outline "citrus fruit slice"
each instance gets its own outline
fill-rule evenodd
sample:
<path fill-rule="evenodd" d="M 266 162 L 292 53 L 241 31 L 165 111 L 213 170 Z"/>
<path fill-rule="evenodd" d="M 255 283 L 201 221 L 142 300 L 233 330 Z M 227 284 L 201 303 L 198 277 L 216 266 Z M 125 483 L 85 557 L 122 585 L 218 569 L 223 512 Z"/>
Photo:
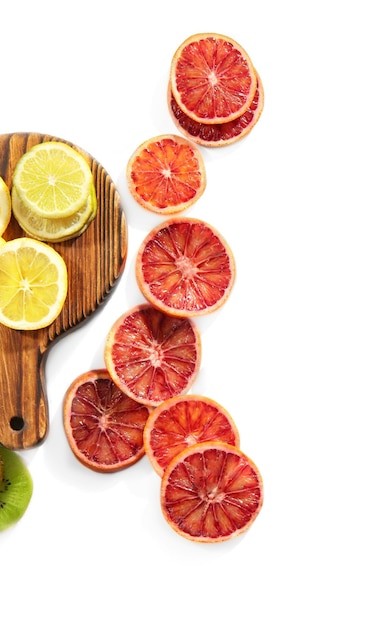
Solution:
<path fill-rule="evenodd" d="M 8 225 L 11 218 L 11 200 L 10 193 L 9 189 L 4 180 L 0 176 L 0 235 L 2 235 L 6 229 Z"/>
<path fill-rule="evenodd" d="M 181 212 L 196 202 L 205 190 L 206 178 L 204 163 L 202 156 L 198 149 L 186 139 L 173 135 L 162 135 L 146 141 L 138 147 L 128 161 L 126 174 L 129 189 L 132 195 L 141 206 L 155 213 L 168 214 Z"/>
<path fill-rule="evenodd" d="M 193 322 L 186 318 L 172 317 L 147 304 L 143 304 L 135 307 L 121 316 L 110 329 L 105 346 L 105 360 L 106 366 L 113 380 L 123 392 L 142 404 L 156 406 L 168 398 L 184 393 L 189 390 L 199 370 L 201 358 L 201 342 L 199 332 Z"/>
<path fill-rule="evenodd" d="M 86 203 L 90 192 L 92 181 L 92 173 L 86 160 L 83 155 L 70 146 L 62 142 L 50 141 L 37 144 L 31 148 L 19 159 L 14 170 L 13 183 L 23 204 L 35 214 L 45 218 L 64 218 L 77 213 Z"/>
<path fill-rule="evenodd" d="M 23 237 L 7 241 L 0 249 L 0 322 L 9 327 L 19 330 L 33 330 L 45 327 L 51 324 L 61 311 L 67 294 L 68 282 L 66 265 L 61 255 L 48 245 L 28 237 Z"/>
<path fill-rule="evenodd" d="M 183 111 L 192 119 L 201 123 L 220 123 L 230 121 L 240 116 L 251 106 L 257 86 L 257 80 L 256 73 L 249 55 L 236 41 L 224 35 L 212 33 L 205 33 L 191 36 L 180 45 L 173 56 L 170 71 L 170 83 L 175 100 Z"/>
<path fill-rule="evenodd" d="M 12 208 L 14 216 L 23 230 L 30 236 L 42 241 L 51 242 L 58 242 L 67 240 L 80 235 L 92 221 L 96 215 L 97 209 L 97 199 L 94 185 L 92 183 L 86 203 L 75 213 L 67 217 L 51 218 L 43 217 L 30 210 L 27 206 L 23 204 L 15 187 L 12 190 Z"/>
<path fill-rule="evenodd" d="M 150 409 L 142 405 L 123 393 L 114 383 L 106 369 L 97 369 L 81 374 L 70 385 L 65 395 L 63 412 L 65 433 L 71 449 L 77 459 L 84 465 L 93 470 L 105 473 L 117 471 L 133 465 L 144 455 L 143 436 L 143 431 Z"/>
<path fill-rule="evenodd" d="M 231 121 L 225 123 L 213 124 L 208 124 L 197 122 L 184 113 L 176 101 L 169 86 L 168 97 L 169 110 L 172 118 L 178 129 L 190 140 L 200 145 L 211 147 L 222 147 L 233 143 L 246 136 L 252 129 L 260 118 L 262 112 L 264 107 L 264 94 L 262 82 L 258 76 L 258 81 L 256 91 L 253 99 L 249 107 L 243 114 Z"/>
<path fill-rule="evenodd" d="M 136 257 L 136 279 L 142 293 L 152 304 L 169 314 L 185 317 L 201 315 L 218 309 L 228 298 L 235 280 L 235 264 L 233 255 L 227 243 L 216 229 L 203 221 L 193 218 L 180 219 L 174 217 L 154 228 L 142 242 Z"/>
<path fill-rule="evenodd" d="M 253 523 L 261 509 L 264 495 L 262 478 L 256 465 L 244 453 L 234 446 L 223 442 L 203 442 L 186 448 L 172 459 L 165 470 L 161 484 L 161 506 L 164 518 L 177 533 L 190 540 L 208 543 L 219 542 L 231 539 L 246 531 Z"/>
<path fill-rule="evenodd" d="M 225 409 L 212 399 L 198 395 L 175 396 L 177 397 L 165 401 L 152 411 L 146 423 L 144 431 L 144 446 L 146 454 L 156 472 L 161 476 L 169 462 L 180 452 L 185 448 L 196 443 L 208 441 L 223 441 L 239 448 L 239 434 L 233 419 Z"/>

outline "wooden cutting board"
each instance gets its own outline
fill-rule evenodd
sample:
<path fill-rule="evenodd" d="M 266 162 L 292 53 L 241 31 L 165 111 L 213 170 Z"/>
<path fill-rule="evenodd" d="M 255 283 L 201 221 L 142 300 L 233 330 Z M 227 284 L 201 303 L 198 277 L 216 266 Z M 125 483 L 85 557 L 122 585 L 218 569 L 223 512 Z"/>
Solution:
<path fill-rule="evenodd" d="M 45 358 L 50 347 L 61 337 L 87 320 L 104 302 L 114 288 L 124 269 L 127 252 L 127 227 L 126 220 L 115 185 L 106 171 L 94 158 L 77 146 L 67 141 L 52 136 L 35 133 L 14 133 L 0 136 L 0 175 L 11 189 L 13 171 L 17 162 L 24 152 L 37 143 L 53 140 L 64 141 L 82 153 L 91 167 L 96 188 L 98 203 L 96 218 L 81 236 L 52 246 L 63 256 L 68 269 L 69 285 L 66 301 L 59 317 L 49 327 L 33 331 L 17 331 L 0 324 L 0 443 L 9 448 L 16 449 L 30 448 L 42 442 L 47 435 L 49 422 L 45 375 Z M 26 235 L 13 217 L 3 237 L 7 240 Z"/>

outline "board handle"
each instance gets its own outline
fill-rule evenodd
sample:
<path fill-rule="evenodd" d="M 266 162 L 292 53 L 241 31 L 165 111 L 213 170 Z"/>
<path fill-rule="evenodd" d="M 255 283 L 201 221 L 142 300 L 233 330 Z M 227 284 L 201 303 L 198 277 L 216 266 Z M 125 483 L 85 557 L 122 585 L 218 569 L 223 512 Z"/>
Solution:
<path fill-rule="evenodd" d="M 2 336 L 2 341 L 0 359 L 0 444 L 13 450 L 30 448 L 42 442 L 46 437 L 48 429 L 48 410 L 44 366 L 44 358 L 46 351 L 37 339 L 37 333 L 31 332 L 10 330 L 9 334 Z"/>

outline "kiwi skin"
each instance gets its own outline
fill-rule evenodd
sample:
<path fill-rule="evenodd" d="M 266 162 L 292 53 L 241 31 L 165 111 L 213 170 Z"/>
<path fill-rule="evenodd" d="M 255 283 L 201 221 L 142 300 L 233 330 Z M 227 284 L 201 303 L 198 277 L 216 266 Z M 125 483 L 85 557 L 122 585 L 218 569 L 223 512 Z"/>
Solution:
<path fill-rule="evenodd" d="M 30 502 L 33 490 L 33 483 L 32 478 L 23 460 L 16 452 L 0 446 L 0 463 L 2 470 L 0 468 L 0 531 L 4 531 L 19 521 L 24 514 Z"/>

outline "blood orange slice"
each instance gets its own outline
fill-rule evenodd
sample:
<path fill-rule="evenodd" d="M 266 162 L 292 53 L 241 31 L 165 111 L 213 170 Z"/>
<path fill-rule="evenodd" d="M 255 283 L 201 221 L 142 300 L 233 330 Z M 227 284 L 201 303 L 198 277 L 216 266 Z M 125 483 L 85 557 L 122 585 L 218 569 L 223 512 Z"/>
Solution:
<path fill-rule="evenodd" d="M 169 85 L 168 96 L 169 111 L 174 122 L 179 130 L 190 140 L 200 145 L 211 147 L 222 147 L 233 143 L 246 136 L 253 128 L 259 119 L 264 107 L 264 92 L 262 83 L 259 77 L 255 94 L 250 106 L 244 113 L 230 122 L 215 124 L 208 124 L 196 122 L 185 113 L 177 103 Z"/>
<path fill-rule="evenodd" d="M 170 84 L 175 99 L 182 110 L 192 119 L 198 122 L 211 124 L 231 121 L 241 115 L 250 107 L 256 90 L 257 82 L 256 73 L 249 55 L 238 43 L 229 37 L 213 33 L 192 35 L 182 43 L 173 56 L 170 71 Z"/>
<path fill-rule="evenodd" d="M 233 255 L 227 243 L 216 229 L 203 221 L 192 218 L 172 218 L 153 229 L 146 237 L 139 249 L 136 260 L 136 279 L 142 293 L 152 304 L 168 314 L 185 317 L 201 315 L 219 309 L 227 299 L 232 289 L 235 278 L 235 264 Z"/>
<path fill-rule="evenodd" d="M 256 465 L 244 453 L 234 446 L 221 442 L 206 442 L 193 445 L 185 449 L 172 459 L 164 473 L 161 485 L 161 506 L 164 517 L 171 527 L 182 536 L 191 540 L 208 543 L 219 542 L 231 539 L 246 531 L 253 523 L 261 509 L 264 495 L 262 478 Z"/>
<path fill-rule="evenodd" d="M 149 415 L 150 409 L 127 396 L 115 385 L 107 370 L 103 369 L 88 371 L 76 378 L 66 392 L 63 412 L 65 433 L 72 451 L 78 460 L 90 469 L 101 472 L 113 472 L 127 467 L 135 463 L 144 455 L 143 432 L 146 421 Z"/>
<path fill-rule="evenodd" d="M 153 410 L 148 419 L 144 431 L 144 446 L 146 454 L 156 472 L 161 476 L 168 463 L 180 452 L 191 445 L 205 441 L 223 441 L 239 448 L 239 433 L 232 417 L 221 405 L 209 398 L 198 395 L 186 395 L 173 398 L 166 401 Z"/>
<path fill-rule="evenodd" d="M 188 391 L 192 384 L 199 370 L 201 358 L 201 343 L 199 331 L 190 319 L 172 317 L 147 304 L 143 304 L 135 307 L 121 316 L 110 329 L 105 346 L 105 358 L 106 366 L 114 381 L 123 392 L 138 402 L 151 406 L 157 406 L 167 399 Z"/>
<path fill-rule="evenodd" d="M 197 147 L 182 137 L 174 135 L 161 135 L 146 141 L 137 148 L 128 161 L 126 174 L 129 191 L 138 203 L 146 209 L 156 213 L 169 214 L 181 212 L 196 202 L 204 192 L 206 185 L 206 176 L 203 158 Z"/>

